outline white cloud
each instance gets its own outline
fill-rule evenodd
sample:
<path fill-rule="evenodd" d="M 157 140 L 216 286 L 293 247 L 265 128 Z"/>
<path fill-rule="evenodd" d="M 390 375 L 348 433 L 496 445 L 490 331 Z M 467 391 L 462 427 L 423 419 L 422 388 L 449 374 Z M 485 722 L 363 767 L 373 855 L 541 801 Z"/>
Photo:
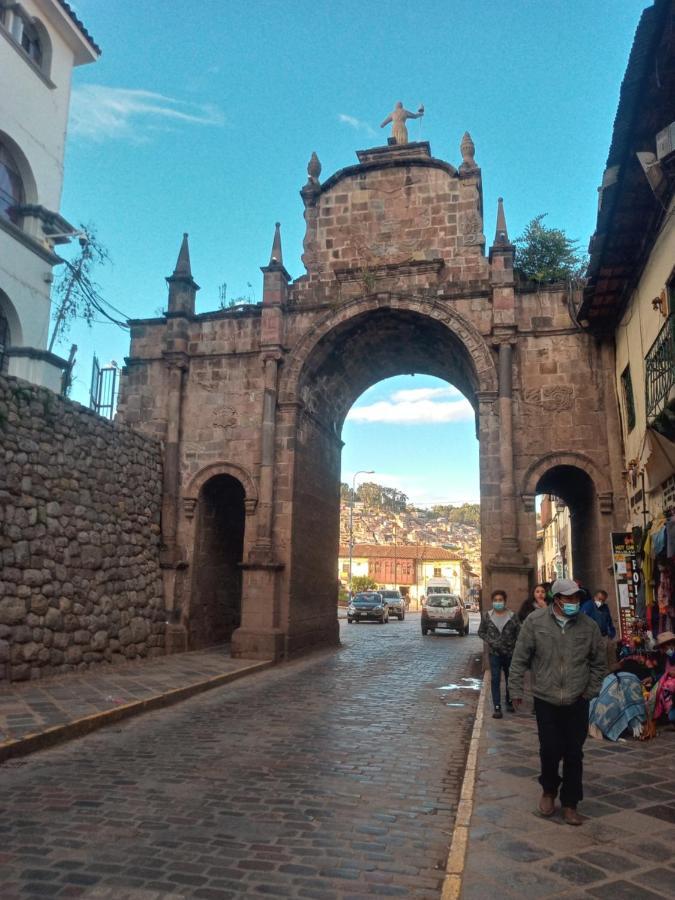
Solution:
<path fill-rule="evenodd" d="M 474 412 L 470 403 L 464 397 L 450 394 L 453 399 L 446 399 L 449 393 L 444 389 L 417 389 L 394 392 L 390 399 L 378 401 L 364 406 L 352 408 L 347 417 L 350 422 L 400 424 L 405 425 L 447 423 L 470 421 L 474 418 Z"/>
<path fill-rule="evenodd" d="M 404 389 L 396 391 L 391 395 L 391 400 L 394 402 L 418 401 L 446 397 L 451 397 L 458 398 L 463 396 L 459 390 L 451 385 L 445 387 Z"/>
<path fill-rule="evenodd" d="M 147 140 L 149 133 L 174 124 L 217 126 L 224 124 L 223 113 L 213 105 L 189 103 L 146 90 L 118 88 L 101 85 L 84 85 L 73 90 L 71 102 L 70 129 L 73 135 L 92 140 L 101 141 L 111 138 L 130 139 L 136 141 Z"/>
<path fill-rule="evenodd" d="M 366 122 L 348 114 L 340 113 L 338 116 L 338 120 L 343 123 L 348 125 L 356 130 L 363 131 L 370 136 L 374 136 L 376 133 L 374 129 Z"/>

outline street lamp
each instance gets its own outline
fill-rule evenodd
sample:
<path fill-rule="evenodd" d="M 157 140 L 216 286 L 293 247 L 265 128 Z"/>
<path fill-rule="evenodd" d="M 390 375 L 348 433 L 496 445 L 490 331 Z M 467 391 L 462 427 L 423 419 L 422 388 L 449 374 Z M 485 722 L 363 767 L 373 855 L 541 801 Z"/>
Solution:
<path fill-rule="evenodd" d="M 357 476 L 361 474 L 374 474 L 374 470 L 358 470 L 354 475 L 352 481 L 352 490 L 350 498 L 349 531 L 349 593 L 350 601 L 353 595 L 352 586 L 352 565 L 353 543 L 353 516 L 355 489 L 355 484 Z"/>

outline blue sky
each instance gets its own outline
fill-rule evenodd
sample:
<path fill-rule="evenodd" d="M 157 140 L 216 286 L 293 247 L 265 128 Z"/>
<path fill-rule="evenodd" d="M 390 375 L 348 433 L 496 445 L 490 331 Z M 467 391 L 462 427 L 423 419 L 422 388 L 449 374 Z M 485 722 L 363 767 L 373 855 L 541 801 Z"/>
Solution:
<path fill-rule="evenodd" d="M 504 196 L 510 235 L 518 235 L 533 216 L 546 211 L 549 222 L 586 244 L 595 223 L 597 193 L 609 145 L 620 86 L 637 22 L 645 3 L 640 0 L 434 0 L 342 1 L 204 0 L 189 7 L 174 0 L 77 0 L 76 10 L 104 51 L 100 62 L 75 71 L 62 212 L 70 222 L 94 222 L 113 262 L 97 276 L 104 296 L 131 317 L 153 316 L 166 302 L 165 276 L 172 271 L 183 231 L 189 232 L 194 277 L 200 285 L 198 312 L 218 307 L 220 285 L 227 284 L 227 297 L 261 298 L 261 266 L 268 261 L 275 221 L 281 221 L 285 265 L 295 278 L 304 272 L 300 259 L 304 226 L 299 194 L 312 150 L 323 162 L 322 178 L 355 161 L 354 150 L 386 142 L 379 125 L 399 98 L 409 109 L 425 103 L 425 119 L 411 124 L 410 138 L 430 140 L 433 154 L 457 164 L 462 133 L 470 130 L 482 170 L 488 239 L 493 234 L 497 195 Z M 350 417 L 345 427 L 344 477 L 368 467 L 422 486 L 406 491 L 421 501 L 478 498 L 477 448 L 470 420 L 448 421 L 430 406 L 457 401 L 450 394 L 406 400 L 405 425 L 393 419 L 391 410 L 367 420 Z M 74 399 L 85 400 L 94 349 L 102 361 L 123 359 L 128 350 L 128 335 L 109 325 L 76 325 L 58 350 L 66 355 L 71 339 L 79 345 Z M 356 403 L 362 407 L 389 400 L 393 392 L 443 386 L 421 376 L 378 384 Z M 426 402 L 429 420 L 410 419 L 408 405 Z"/>

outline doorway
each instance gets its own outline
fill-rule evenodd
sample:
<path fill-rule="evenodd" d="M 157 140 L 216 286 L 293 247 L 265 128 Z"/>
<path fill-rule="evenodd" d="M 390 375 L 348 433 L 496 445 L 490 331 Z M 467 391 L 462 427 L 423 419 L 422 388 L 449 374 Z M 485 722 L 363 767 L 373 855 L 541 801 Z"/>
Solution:
<path fill-rule="evenodd" d="M 199 495 L 197 525 L 193 570 L 193 583 L 189 622 L 189 649 L 198 649 L 227 642 L 240 623 L 241 615 L 242 576 L 241 565 L 243 553 L 245 520 L 244 488 L 237 479 L 223 473 L 213 477 L 203 485 Z"/>

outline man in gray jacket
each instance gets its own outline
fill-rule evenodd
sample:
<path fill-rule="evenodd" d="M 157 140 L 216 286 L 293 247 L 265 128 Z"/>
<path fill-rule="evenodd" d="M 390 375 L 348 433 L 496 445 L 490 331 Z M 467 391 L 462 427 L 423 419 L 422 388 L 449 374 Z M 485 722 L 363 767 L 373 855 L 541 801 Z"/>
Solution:
<path fill-rule="evenodd" d="M 536 610 L 527 617 L 521 629 L 511 661 L 509 683 L 512 701 L 516 708 L 522 703 L 524 674 L 530 668 L 540 746 L 541 775 L 539 780 L 543 790 L 538 809 L 543 816 L 551 816 L 555 810 L 555 800 L 559 788 L 564 821 L 571 825 L 581 825 L 583 821 L 576 811 L 577 803 L 583 799 L 582 778 L 583 745 L 588 731 L 589 700 L 598 694 L 607 670 L 605 654 L 598 625 L 586 615 L 579 615 L 581 593 L 576 583 L 568 579 L 559 579 L 553 583 L 551 590 L 553 601 L 550 606 Z M 563 764 L 561 779 L 559 772 L 561 759 Z"/>

